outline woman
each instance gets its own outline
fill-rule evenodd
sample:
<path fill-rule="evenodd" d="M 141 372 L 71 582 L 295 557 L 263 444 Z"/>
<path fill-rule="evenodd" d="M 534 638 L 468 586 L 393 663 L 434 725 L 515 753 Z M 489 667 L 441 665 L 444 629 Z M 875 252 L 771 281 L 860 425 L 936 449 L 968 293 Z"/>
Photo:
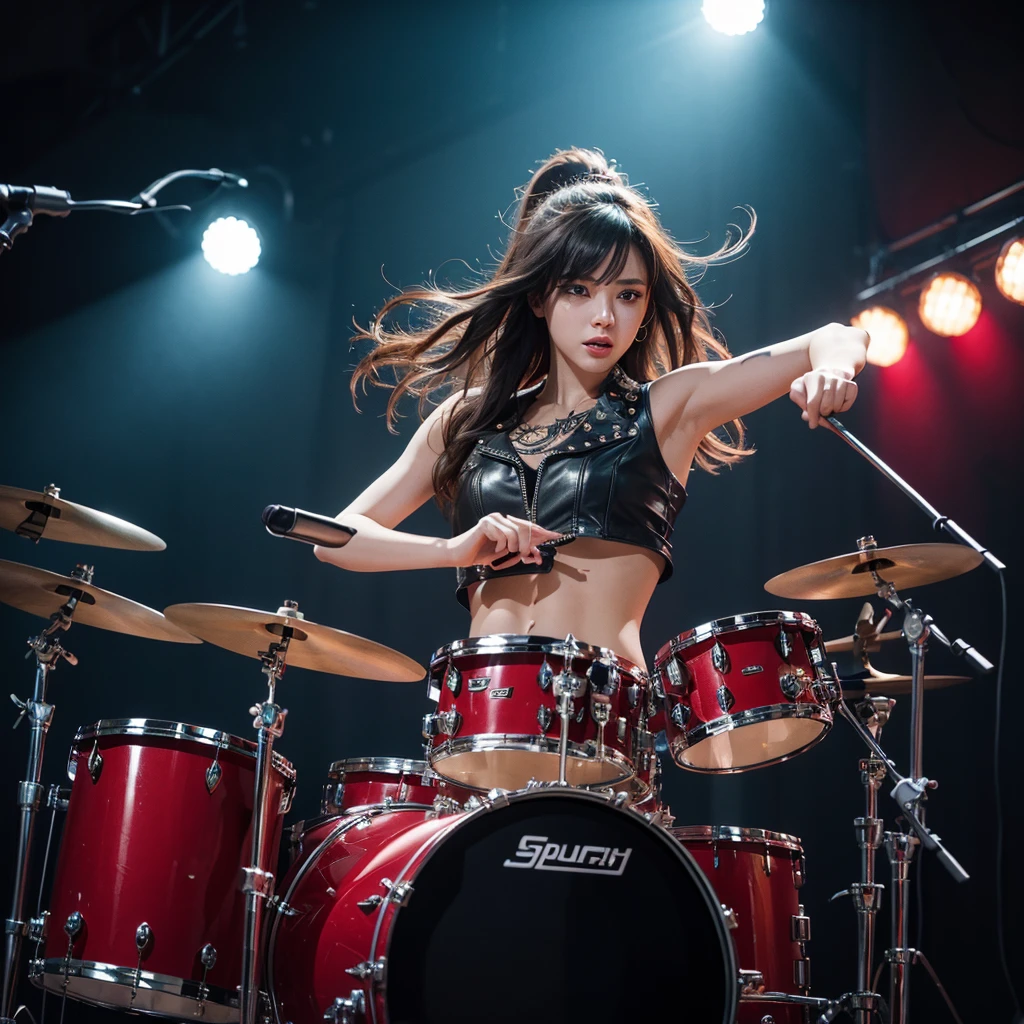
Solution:
<path fill-rule="evenodd" d="M 753 229 L 706 260 L 687 255 L 666 235 L 648 202 L 596 152 L 573 150 L 557 153 L 532 177 L 505 256 L 490 280 L 461 294 L 421 288 L 390 299 L 370 328 L 356 336 L 375 345 L 357 367 L 352 381 L 380 384 L 383 367 L 398 371 L 388 406 L 390 426 L 401 395 L 452 392 L 422 423 L 401 457 L 336 517 L 358 533 L 343 549 L 316 549 L 317 558 L 354 571 L 441 567 L 457 568 L 460 598 L 472 614 L 468 636 L 507 633 L 565 637 L 604 647 L 642 667 L 640 624 L 656 585 L 671 573 L 671 534 L 692 465 L 711 471 L 748 455 L 739 418 L 788 392 L 812 430 L 822 416 L 845 411 L 854 403 L 868 340 L 866 332 L 835 323 L 734 359 L 714 335 L 687 274 L 743 251 Z M 395 529 L 431 496 L 449 510 L 454 525 L 452 538 L 423 537 Z M 432 311 L 429 325 L 404 330 L 387 326 L 391 314 L 414 305 Z M 725 441 L 714 432 L 732 423 L 734 437 Z"/>

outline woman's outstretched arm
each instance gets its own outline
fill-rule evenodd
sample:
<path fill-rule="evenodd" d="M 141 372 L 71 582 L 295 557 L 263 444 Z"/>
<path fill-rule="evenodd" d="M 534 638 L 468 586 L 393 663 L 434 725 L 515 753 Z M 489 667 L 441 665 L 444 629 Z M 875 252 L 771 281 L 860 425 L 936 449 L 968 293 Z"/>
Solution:
<path fill-rule="evenodd" d="M 443 445 L 443 424 L 462 395 L 445 400 L 420 426 L 399 458 L 336 517 L 337 521 L 356 530 L 356 534 L 343 548 L 314 547 L 314 553 L 319 560 L 350 570 L 368 572 L 490 564 L 518 552 L 522 563 L 541 563 L 538 545 L 559 536 L 523 520 L 498 514 L 486 515 L 470 530 L 454 538 L 429 537 L 400 531 L 394 528 L 433 496 L 432 472 Z"/>
<path fill-rule="evenodd" d="M 857 398 L 857 385 L 852 378 L 863 369 L 869 336 L 861 329 L 833 323 L 800 336 L 725 361 L 692 363 L 653 381 L 650 393 L 652 412 L 659 441 L 670 468 L 688 471 L 697 445 L 708 432 L 733 419 L 741 417 L 788 393 L 812 429 L 817 426 L 820 418 L 847 410 Z"/>

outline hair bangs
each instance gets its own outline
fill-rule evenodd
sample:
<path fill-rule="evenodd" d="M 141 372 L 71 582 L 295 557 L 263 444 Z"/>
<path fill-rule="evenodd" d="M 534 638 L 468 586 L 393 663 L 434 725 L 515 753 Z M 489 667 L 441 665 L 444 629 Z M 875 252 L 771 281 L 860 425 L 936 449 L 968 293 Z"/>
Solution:
<path fill-rule="evenodd" d="M 562 282 L 591 278 L 601 285 L 620 275 L 629 257 L 631 247 L 639 241 L 637 229 L 625 209 L 616 203 L 603 201 L 594 196 L 595 201 L 560 214 L 559 245 L 551 260 L 548 281 L 549 291 Z"/>

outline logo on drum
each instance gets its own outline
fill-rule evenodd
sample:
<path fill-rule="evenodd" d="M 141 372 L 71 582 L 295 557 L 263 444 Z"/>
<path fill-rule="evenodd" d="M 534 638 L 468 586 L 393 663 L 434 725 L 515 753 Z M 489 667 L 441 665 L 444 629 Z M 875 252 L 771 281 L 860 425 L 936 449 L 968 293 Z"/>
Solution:
<path fill-rule="evenodd" d="M 548 837 L 524 835 L 519 842 L 515 857 L 504 860 L 503 867 L 619 876 L 623 874 L 633 848 L 620 849 L 600 846 L 560 844 L 548 841 Z"/>
<path fill-rule="evenodd" d="M 491 699 L 500 698 L 508 698 L 512 696 L 514 687 L 508 687 L 496 688 L 491 690 L 489 696 Z"/>

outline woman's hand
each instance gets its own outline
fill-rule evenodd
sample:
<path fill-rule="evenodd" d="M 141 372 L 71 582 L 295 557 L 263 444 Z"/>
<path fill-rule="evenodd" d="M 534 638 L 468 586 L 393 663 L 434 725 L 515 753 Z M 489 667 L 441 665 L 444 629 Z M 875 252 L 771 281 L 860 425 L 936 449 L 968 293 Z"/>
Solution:
<path fill-rule="evenodd" d="M 821 418 L 847 411 L 857 399 L 858 385 L 853 381 L 854 371 L 845 369 L 815 369 L 794 380 L 790 388 L 790 398 L 803 410 L 802 417 L 812 430 L 817 427 Z"/>
<path fill-rule="evenodd" d="M 480 519 L 473 528 L 447 541 L 447 547 L 452 566 L 463 567 L 478 565 L 489 565 L 507 558 L 512 554 L 518 553 L 520 562 L 527 564 L 541 564 L 543 558 L 538 545 L 558 538 L 560 534 L 545 529 L 526 520 L 498 513 L 492 513 Z"/>

